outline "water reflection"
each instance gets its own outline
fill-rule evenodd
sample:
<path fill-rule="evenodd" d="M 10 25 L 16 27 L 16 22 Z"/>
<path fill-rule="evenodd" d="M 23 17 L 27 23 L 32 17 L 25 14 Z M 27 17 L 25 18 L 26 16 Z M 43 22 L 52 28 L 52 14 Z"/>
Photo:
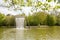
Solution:
<path fill-rule="evenodd" d="M 29 29 L 29 30 L 17 30 L 18 29 L 12 28 L 12 29 L 8 29 L 8 30 L 6 30 L 5 32 L 2 33 L 2 35 L 4 37 L 0 38 L 0 40 L 60 40 L 60 36 L 59 36 L 60 35 L 60 27 L 59 28 L 53 27 L 53 28 Z M 3 35 L 4 35 L 4 36 Z"/>
<path fill-rule="evenodd" d="M 21 30 L 17 29 L 16 32 L 16 40 L 24 40 L 24 30 Z"/>

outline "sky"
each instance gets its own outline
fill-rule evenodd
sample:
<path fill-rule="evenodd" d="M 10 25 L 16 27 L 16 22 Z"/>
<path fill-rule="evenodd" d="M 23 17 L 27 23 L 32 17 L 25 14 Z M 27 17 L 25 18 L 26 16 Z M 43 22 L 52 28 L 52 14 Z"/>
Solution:
<path fill-rule="evenodd" d="M 14 11 L 12 7 L 10 9 L 9 7 L 9 11 L 7 7 L 4 7 L 0 6 L 0 14 L 1 13 L 6 14 L 4 15 L 9 14 L 16 15 L 17 14 L 21 14 L 22 12 L 26 13 L 27 16 L 29 12 L 30 14 L 31 7 L 25 7 L 21 8 L 24 10 L 20 11 L 21 10 Z M 5 3 L 1 0 L 0 0 L 0 5 L 3 4 L 1 5 L 5 5 L 9 3 Z"/>
<path fill-rule="evenodd" d="M 8 8 L 2 7 L 0 7 L 0 12 L 6 15 L 7 14 L 13 14 L 11 15 L 21 14 L 22 12 L 26 13 L 27 16 L 30 11 L 32 9 L 28 7 L 23 7 L 22 9 L 24 10 L 22 11 L 19 10 L 15 11 L 11 8 L 10 9 L 12 10 L 8 10 Z"/>
<path fill-rule="evenodd" d="M 31 7 L 22 7 L 23 10 L 22 11 L 18 10 L 13 10 L 13 7 L 9 8 L 9 9 L 6 7 L 1 6 L 2 5 L 6 5 L 4 6 L 9 5 L 8 2 L 6 3 L 5 4 L 3 0 L 0 0 L 0 8 L 0 12 L 6 15 L 7 14 L 13 14 L 11 15 L 21 14 L 23 11 L 27 16 L 30 12 L 31 14 Z M 50 3 L 51 6 L 55 6 L 55 3 L 53 2 Z M 46 1 L 44 0 L 39 0 L 44 3 Z"/>

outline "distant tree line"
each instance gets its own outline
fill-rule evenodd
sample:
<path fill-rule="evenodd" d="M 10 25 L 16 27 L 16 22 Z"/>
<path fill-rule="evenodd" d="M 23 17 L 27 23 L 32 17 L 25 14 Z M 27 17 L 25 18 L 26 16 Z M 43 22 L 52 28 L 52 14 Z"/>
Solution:
<path fill-rule="evenodd" d="M 55 26 L 55 25 L 60 26 L 60 12 L 58 15 L 52 14 L 54 13 L 50 14 L 43 12 L 38 12 L 36 13 L 31 14 L 33 15 L 30 14 L 27 16 L 26 21 L 28 26 L 35 26 L 42 25 Z"/>
<path fill-rule="evenodd" d="M 22 14 L 18 14 L 21 16 L 25 16 L 25 21 L 27 26 L 35 26 L 42 25 L 55 26 L 55 25 L 60 26 L 60 12 L 58 15 L 45 13 L 46 12 L 35 12 L 37 13 L 29 14 L 27 17 L 24 13 Z M 0 14 L 0 26 L 16 26 L 15 19 L 15 15 L 9 15 L 11 14 L 5 15 L 1 13 Z"/>
<path fill-rule="evenodd" d="M 15 16 L 11 15 L 10 14 L 6 15 L 0 13 L 0 27 L 3 26 L 7 26 L 5 27 L 11 26 L 15 26 Z"/>

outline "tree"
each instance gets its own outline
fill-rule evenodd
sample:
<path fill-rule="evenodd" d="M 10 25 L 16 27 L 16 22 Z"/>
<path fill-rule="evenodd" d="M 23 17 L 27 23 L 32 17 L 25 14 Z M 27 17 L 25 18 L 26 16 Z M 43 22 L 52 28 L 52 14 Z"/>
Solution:
<path fill-rule="evenodd" d="M 0 26 L 4 26 L 5 15 L 0 13 Z"/>
<path fill-rule="evenodd" d="M 57 25 L 60 25 L 60 13 L 57 17 Z"/>
<path fill-rule="evenodd" d="M 45 1 L 51 2 L 53 0 L 47 0 Z"/>
<path fill-rule="evenodd" d="M 47 15 L 47 25 L 52 26 L 54 26 L 56 23 L 56 17 L 53 15 Z"/>
<path fill-rule="evenodd" d="M 6 16 L 5 20 L 6 26 L 15 26 L 15 17 L 12 15 L 8 15 L 10 16 Z"/>
<path fill-rule="evenodd" d="M 28 17 L 27 15 L 27 24 L 32 26 L 36 26 L 40 24 L 42 25 L 46 24 L 46 20 L 45 22 L 47 14 L 43 12 L 35 12 L 37 13 L 33 13 L 31 16 L 31 13 Z"/>
<path fill-rule="evenodd" d="M 42 25 L 47 23 L 45 23 L 45 22 L 47 14 L 48 13 L 40 12 L 36 12 L 38 13 L 33 14 L 39 23 L 40 24 Z"/>

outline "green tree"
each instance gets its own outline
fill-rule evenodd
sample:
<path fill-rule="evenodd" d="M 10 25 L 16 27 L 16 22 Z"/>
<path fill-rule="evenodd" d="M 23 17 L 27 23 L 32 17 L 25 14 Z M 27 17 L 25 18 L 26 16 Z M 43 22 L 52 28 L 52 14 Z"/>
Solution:
<path fill-rule="evenodd" d="M 51 2 L 53 0 L 47 0 L 45 1 Z"/>
<path fill-rule="evenodd" d="M 8 15 L 10 16 L 6 16 L 5 20 L 6 26 L 15 26 L 15 17 L 12 15 Z"/>
<path fill-rule="evenodd" d="M 57 25 L 60 25 L 60 13 L 57 17 Z"/>
<path fill-rule="evenodd" d="M 46 24 L 45 22 L 47 14 L 43 12 L 38 12 L 33 15 L 37 17 L 37 22 L 38 20 L 39 24 L 43 24 L 41 25 Z"/>
<path fill-rule="evenodd" d="M 4 26 L 5 15 L 0 13 L 0 26 Z"/>
<path fill-rule="evenodd" d="M 43 12 L 35 12 L 37 13 L 33 13 L 32 15 L 27 16 L 27 24 L 32 26 L 36 26 L 40 24 L 42 25 L 46 24 L 46 20 L 45 22 L 47 14 Z"/>
<path fill-rule="evenodd" d="M 47 15 L 47 25 L 52 26 L 54 26 L 56 23 L 56 17 L 53 15 Z"/>

